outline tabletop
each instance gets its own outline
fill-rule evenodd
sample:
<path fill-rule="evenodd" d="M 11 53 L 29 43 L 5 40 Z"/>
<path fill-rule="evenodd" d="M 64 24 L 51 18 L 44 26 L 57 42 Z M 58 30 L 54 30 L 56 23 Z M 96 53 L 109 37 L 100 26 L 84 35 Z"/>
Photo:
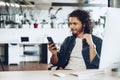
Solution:
<path fill-rule="evenodd" d="M 95 70 L 78 71 L 68 70 L 50 70 L 52 71 L 46 70 L 40 70 L 38 71 L 10 71 L 0 72 L 0 80 L 90 80 L 88 79 L 93 80 L 120 80 L 120 76 L 114 76 L 110 74 L 107 74 L 101 71 Z M 61 73 L 65 75 L 63 76 L 58 76 L 54 75 L 57 73 Z"/>

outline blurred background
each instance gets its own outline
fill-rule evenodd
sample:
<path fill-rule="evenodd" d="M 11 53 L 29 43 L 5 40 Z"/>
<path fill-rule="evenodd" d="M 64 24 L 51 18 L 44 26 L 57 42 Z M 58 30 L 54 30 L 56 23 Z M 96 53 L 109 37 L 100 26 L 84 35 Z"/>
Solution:
<path fill-rule="evenodd" d="M 65 37 L 71 34 L 68 25 L 68 18 L 67 18 L 69 13 L 76 9 L 81 9 L 89 11 L 91 18 L 93 22 L 93 34 L 103 39 L 104 35 L 105 22 L 107 9 L 109 7 L 115 7 L 119 8 L 120 0 L 0 0 L 0 49 L 0 58 L 1 62 L 4 66 L 4 70 L 8 71 L 21 70 L 38 70 L 47 69 L 48 65 L 50 61 L 50 57 L 51 55 L 47 48 L 47 42 L 46 37 L 48 36 L 52 36 L 57 46 L 60 47 L 61 44 Z M 22 39 L 24 40 L 22 42 L 21 38 Z M 0 70 L 2 70 L 1 67 Z"/>

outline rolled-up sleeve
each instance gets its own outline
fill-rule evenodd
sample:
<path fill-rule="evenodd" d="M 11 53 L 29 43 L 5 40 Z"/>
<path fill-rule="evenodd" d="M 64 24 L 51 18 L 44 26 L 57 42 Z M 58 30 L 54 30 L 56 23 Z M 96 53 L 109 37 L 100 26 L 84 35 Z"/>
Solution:
<path fill-rule="evenodd" d="M 100 59 L 101 53 L 102 43 L 102 39 L 98 39 L 95 43 L 96 47 L 96 51 L 97 51 L 96 55 L 92 62 L 89 64 L 92 64 L 96 66 L 98 69 L 99 67 Z"/>

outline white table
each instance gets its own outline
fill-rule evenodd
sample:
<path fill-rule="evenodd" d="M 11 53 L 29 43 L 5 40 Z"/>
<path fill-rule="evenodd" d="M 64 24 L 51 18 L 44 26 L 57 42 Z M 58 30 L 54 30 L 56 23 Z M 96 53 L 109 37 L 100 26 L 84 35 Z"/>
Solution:
<path fill-rule="evenodd" d="M 77 71 L 67 70 L 59 70 L 55 71 L 57 70 L 51 71 L 46 70 L 43 70 L 39 71 L 14 71 L 0 72 L 0 80 L 120 80 L 120 77 L 116 76 L 114 76 L 102 73 L 98 74 L 92 74 L 92 73 L 89 75 L 83 75 L 78 77 L 78 76 L 71 75 L 70 73 L 76 72 Z M 57 73 L 58 72 L 61 72 L 65 74 L 65 77 L 58 77 L 52 74 Z M 78 71 L 81 72 L 83 71 Z M 84 74 L 84 71 L 83 72 Z"/>

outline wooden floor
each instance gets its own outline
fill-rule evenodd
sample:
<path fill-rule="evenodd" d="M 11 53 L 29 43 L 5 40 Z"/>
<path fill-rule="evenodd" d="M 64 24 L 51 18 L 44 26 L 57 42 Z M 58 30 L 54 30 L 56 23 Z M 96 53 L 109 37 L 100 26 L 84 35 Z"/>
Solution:
<path fill-rule="evenodd" d="M 6 71 L 20 71 L 33 70 L 47 70 L 48 68 L 48 64 L 41 63 L 37 62 L 27 62 L 25 63 L 21 63 L 18 65 L 4 65 L 5 72 Z M 1 67 L 0 66 L 0 71 L 2 71 Z"/>

